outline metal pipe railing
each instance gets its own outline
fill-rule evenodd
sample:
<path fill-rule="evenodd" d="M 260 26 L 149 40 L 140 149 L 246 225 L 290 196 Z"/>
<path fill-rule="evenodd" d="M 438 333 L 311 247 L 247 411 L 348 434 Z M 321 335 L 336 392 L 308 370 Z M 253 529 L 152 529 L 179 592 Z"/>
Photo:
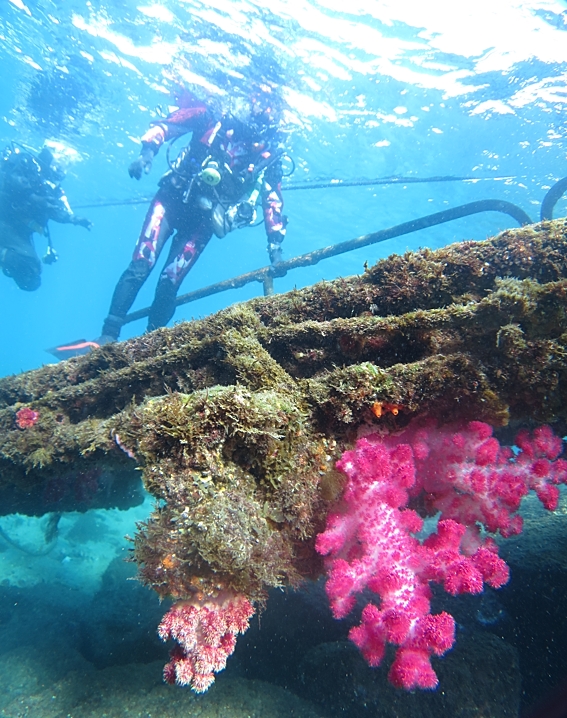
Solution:
<path fill-rule="evenodd" d="M 282 262 L 275 267 L 264 267 L 212 285 L 177 296 L 176 307 L 228 290 L 240 288 L 254 281 L 263 283 L 265 296 L 273 294 L 273 277 L 284 277 L 290 269 L 315 265 L 322 260 L 423 229 L 474 214 L 489 211 L 499 212 L 509 215 L 521 225 L 531 224 L 532 220 L 520 207 L 505 201 L 488 199 L 462 205 L 413 220 L 408 222 L 307 253 Z M 124 324 L 149 316 L 149 307 L 132 312 L 126 316 Z"/>

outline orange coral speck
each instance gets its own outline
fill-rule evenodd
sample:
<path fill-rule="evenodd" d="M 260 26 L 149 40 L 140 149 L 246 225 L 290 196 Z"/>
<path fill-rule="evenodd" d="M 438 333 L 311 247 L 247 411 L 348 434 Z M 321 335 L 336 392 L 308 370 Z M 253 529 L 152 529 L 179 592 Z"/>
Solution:
<path fill-rule="evenodd" d="M 371 411 L 377 418 L 381 418 L 385 413 L 390 413 L 397 417 L 400 410 L 404 407 L 401 405 L 388 403 L 386 402 L 374 402 L 371 407 Z"/>
<path fill-rule="evenodd" d="M 165 569 L 170 570 L 174 568 L 175 568 L 177 561 L 176 563 L 175 558 L 173 555 L 169 554 L 164 557 L 162 561 L 162 565 Z"/>

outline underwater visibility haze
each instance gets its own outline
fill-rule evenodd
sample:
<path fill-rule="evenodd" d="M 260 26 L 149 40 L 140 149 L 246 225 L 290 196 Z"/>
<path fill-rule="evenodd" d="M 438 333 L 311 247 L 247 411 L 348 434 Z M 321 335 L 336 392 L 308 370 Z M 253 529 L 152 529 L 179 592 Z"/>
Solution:
<path fill-rule="evenodd" d="M 0 277 L 0 498 L 0 716 L 421 716 L 525 716 L 566 680 L 567 465 L 561 455 L 567 427 L 566 362 L 567 196 L 567 3 L 562 0 L 479 0 L 475 3 L 405 0 L 169 0 L 165 2 L 5 0 L 0 17 L 2 147 L 38 157 L 46 144 L 63 172 L 59 180 L 80 224 L 49 222 L 49 234 L 33 234 L 40 258 L 51 244 L 59 259 L 43 263 L 40 287 L 24 292 L 6 270 Z M 47 348 L 99 337 L 117 281 L 130 262 L 150 201 L 190 135 L 165 145 L 139 180 L 128 175 L 145 132 L 177 107 L 201 101 L 219 113 L 250 113 L 260 92 L 274 100 L 284 149 L 282 189 L 288 231 L 281 245 L 283 261 L 406 223 L 416 224 L 335 255 L 181 305 L 166 330 L 145 334 L 145 318 L 125 324 L 119 342 L 59 365 Z M 180 295 L 270 266 L 264 227 L 258 223 L 210 240 L 180 289 Z M 150 306 L 164 255 L 136 298 L 133 311 Z M 477 202 L 473 210 L 430 222 L 421 218 Z"/>

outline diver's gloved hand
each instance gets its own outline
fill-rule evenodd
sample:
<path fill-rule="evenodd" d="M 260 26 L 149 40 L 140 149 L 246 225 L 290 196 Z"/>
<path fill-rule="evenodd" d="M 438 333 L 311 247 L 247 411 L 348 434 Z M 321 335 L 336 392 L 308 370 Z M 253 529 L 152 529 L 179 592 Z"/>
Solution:
<path fill-rule="evenodd" d="M 73 225 L 84 227 L 86 229 L 90 231 L 93 225 L 93 223 L 89 220 L 87 218 L 74 216 L 71 221 Z"/>
<path fill-rule="evenodd" d="M 269 269 L 270 276 L 275 277 L 284 277 L 288 271 L 279 267 L 282 261 L 282 253 L 281 242 L 283 238 L 272 238 L 271 235 L 268 245 L 268 249 L 271 265 Z"/>
<path fill-rule="evenodd" d="M 270 261 L 274 266 L 282 261 L 282 252 L 281 243 L 283 240 L 283 235 L 282 237 L 278 231 L 269 235 L 268 242 L 268 250 Z"/>
<path fill-rule="evenodd" d="M 286 276 L 287 270 L 283 267 L 281 263 L 279 264 L 272 264 L 268 269 L 268 276 L 275 278 L 280 278 Z"/>
<path fill-rule="evenodd" d="M 143 148 L 139 156 L 135 161 L 131 163 L 128 169 L 129 176 L 138 180 L 140 180 L 143 174 L 148 174 L 151 169 L 154 156 L 154 150 L 148 146 Z"/>

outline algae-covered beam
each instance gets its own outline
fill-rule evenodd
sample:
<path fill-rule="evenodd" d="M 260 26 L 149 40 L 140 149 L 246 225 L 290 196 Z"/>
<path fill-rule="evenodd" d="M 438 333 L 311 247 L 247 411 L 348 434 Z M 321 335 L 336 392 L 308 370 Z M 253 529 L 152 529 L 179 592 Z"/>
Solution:
<path fill-rule="evenodd" d="M 355 317 L 370 313 L 383 316 L 406 313 L 418 309 L 432 309 L 481 298 L 494 288 L 496 279 L 504 277 L 531 278 L 543 283 L 567 278 L 567 220 L 556 220 L 504 232 L 483 242 L 462 242 L 434 251 L 428 250 L 392 256 L 379 262 L 360 276 L 320 283 L 302 290 L 249 301 L 246 306 L 257 322 L 268 329 L 277 325 Z M 170 329 L 157 331 L 129 341 L 107 346 L 92 354 L 63 364 L 53 365 L 0 380 L 0 409 L 20 403 L 32 402 L 65 388 L 93 382 L 88 391 L 94 394 L 105 385 L 110 374 L 122 370 L 122 388 L 118 400 L 123 408 L 134 398 L 147 394 L 162 394 L 164 385 L 174 389 L 179 374 L 196 372 L 197 380 L 215 350 L 207 343 L 237 321 L 228 309 L 203 320 L 182 323 Z"/>
<path fill-rule="evenodd" d="M 107 485 L 131 484 L 138 466 L 150 491 L 167 500 L 167 511 L 175 518 L 177 495 L 167 483 L 196 486 L 197 496 L 207 478 L 222 485 L 238 480 L 246 488 L 243 506 L 257 501 L 267 513 L 262 520 L 272 527 L 281 516 L 284 534 L 297 519 L 289 489 L 283 498 L 277 493 L 290 479 L 299 454 L 306 465 L 294 475 L 305 495 L 362 423 L 388 423 L 399 427 L 417 413 L 434 413 L 440 417 L 483 418 L 498 426 L 510 418 L 549 421 L 565 418 L 567 369 L 566 342 L 567 222 L 559 220 L 508 231 L 484 242 L 465 242 L 434 251 L 424 250 L 382 260 L 359 276 L 322 283 L 305 289 L 243 303 L 202 320 L 182 323 L 132 340 L 103 347 L 89 355 L 0 380 L 0 493 L 4 513 L 17 509 L 35 513 L 53 510 L 54 481 L 85 482 L 85 472 L 104 469 L 101 489 L 92 499 L 94 506 L 116 503 Z M 313 508 L 306 508 L 302 533 L 294 541 L 310 539 Z M 293 447 L 294 461 L 271 444 Z M 203 458 L 200 452 L 216 440 L 216 450 Z M 267 419 L 271 411 L 277 413 L 276 429 Z M 289 577 L 294 571 L 282 564 L 278 570 Z M 68 490 L 61 509 L 73 504 Z"/>

